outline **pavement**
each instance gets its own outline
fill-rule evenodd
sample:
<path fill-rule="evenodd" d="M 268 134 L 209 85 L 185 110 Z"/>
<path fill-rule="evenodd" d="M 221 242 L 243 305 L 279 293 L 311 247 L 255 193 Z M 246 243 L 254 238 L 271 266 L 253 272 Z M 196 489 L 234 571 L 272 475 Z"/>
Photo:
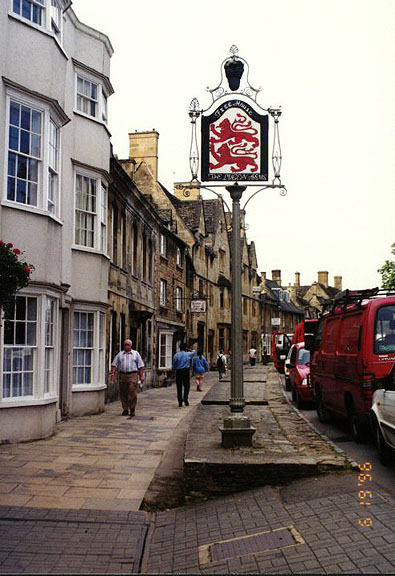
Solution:
<path fill-rule="evenodd" d="M 186 437 L 201 409 L 212 408 L 199 406 L 202 396 L 191 387 L 190 407 L 178 408 L 175 387 L 143 391 L 139 396 L 135 419 L 122 418 L 120 403 L 107 404 L 105 413 L 96 416 L 77 418 L 61 423 L 56 436 L 42 441 L 0 446 L 0 573 L 225 573 L 316 573 L 378 573 L 395 574 L 395 542 L 394 499 L 375 484 L 373 470 L 362 476 L 348 468 L 315 477 L 289 481 L 275 486 L 264 486 L 211 499 L 202 496 L 198 501 L 192 501 L 182 481 L 182 466 Z M 254 410 L 268 410 L 281 392 L 280 382 L 271 366 L 265 378 L 273 383 L 265 392 L 268 405 L 247 407 Z M 289 404 L 278 406 L 290 429 L 298 422 L 298 415 Z M 211 373 L 205 377 L 205 389 L 209 390 L 217 381 L 217 374 Z M 296 453 L 304 448 L 299 432 L 295 428 L 294 441 Z M 319 454 L 323 439 L 315 439 L 311 430 L 307 445 L 313 440 Z M 277 437 L 268 433 L 266 442 Z"/>

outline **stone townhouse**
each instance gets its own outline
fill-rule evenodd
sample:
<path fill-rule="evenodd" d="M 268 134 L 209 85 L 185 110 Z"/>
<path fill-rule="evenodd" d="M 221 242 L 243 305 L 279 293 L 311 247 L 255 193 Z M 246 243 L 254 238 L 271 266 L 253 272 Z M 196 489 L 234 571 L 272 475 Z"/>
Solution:
<path fill-rule="evenodd" d="M 333 298 L 337 293 L 342 291 L 342 276 L 334 276 L 334 285 L 329 287 L 329 276 L 328 271 L 319 271 L 317 274 L 317 280 L 310 285 L 301 285 L 299 272 L 295 272 L 295 281 L 293 286 L 290 285 L 286 288 L 290 295 L 291 301 L 303 309 L 304 309 L 306 318 L 317 318 L 322 311 L 324 302 L 329 299 Z"/>
<path fill-rule="evenodd" d="M 155 380 L 155 323 L 156 299 L 157 254 L 162 223 L 149 198 L 141 194 L 115 157 L 111 161 L 111 183 L 109 187 L 108 220 L 108 252 L 111 260 L 110 264 L 108 290 L 108 300 L 110 311 L 107 321 L 107 366 L 109 372 L 113 358 L 123 347 L 124 340 L 129 337 L 133 343 L 133 347 L 139 351 L 145 363 L 147 385 L 152 385 Z M 117 398 L 118 390 L 117 381 L 113 385 L 108 381 L 107 399 Z"/>
<path fill-rule="evenodd" d="M 100 412 L 104 407 L 107 292 L 109 265 L 107 250 L 107 199 L 109 180 L 110 136 L 107 126 L 107 101 L 113 92 L 109 78 L 112 47 L 108 37 L 80 22 L 67 0 L 6 0 L 0 6 L 0 115 L 3 120 L 0 124 L 0 174 L 1 190 L 0 219 L 1 237 L 25 252 L 24 258 L 36 266 L 29 286 L 17 294 L 13 316 L 2 322 L 0 333 L 0 443 L 48 436 L 54 432 L 57 420 L 65 416 Z"/>
<path fill-rule="evenodd" d="M 272 280 L 266 278 L 266 273 L 262 272 L 260 285 L 261 289 L 261 333 L 262 349 L 266 349 L 267 355 L 271 356 L 271 340 L 273 332 L 283 332 L 287 334 L 293 334 L 295 327 L 305 316 L 304 310 L 301 306 L 296 304 L 291 300 L 289 292 L 281 286 L 281 270 L 272 270 Z"/>

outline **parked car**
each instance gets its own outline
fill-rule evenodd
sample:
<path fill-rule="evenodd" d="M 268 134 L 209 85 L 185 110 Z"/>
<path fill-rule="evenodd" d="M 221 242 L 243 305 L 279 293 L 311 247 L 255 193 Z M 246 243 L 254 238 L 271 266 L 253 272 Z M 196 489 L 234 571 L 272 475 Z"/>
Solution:
<path fill-rule="evenodd" d="M 289 366 L 290 358 L 292 350 L 293 347 L 291 346 L 284 364 L 285 387 L 286 391 L 291 391 L 291 382 L 289 378 Z"/>
<path fill-rule="evenodd" d="M 371 290 L 352 291 L 347 290 L 339 294 L 328 304 L 328 308 L 320 320 L 312 346 L 312 350 L 310 386 L 315 399 L 318 418 L 322 422 L 328 421 L 332 413 L 345 418 L 349 421 L 352 435 L 355 441 L 361 441 L 369 427 L 369 415 L 372 404 L 372 397 L 376 387 L 389 376 L 395 362 L 395 293 L 385 293 L 376 288 Z"/>
<path fill-rule="evenodd" d="M 308 377 L 310 369 L 310 352 L 305 347 L 304 342 L 303 342 L 292 345 L 286 364 L 289 371 L 289 380 L 292 393 L 292 399 L 296 404 L 298 408 L 302 408 L 306 402 L 312 403 L 313 399 L 310 388 L 308 386 Z"/>
<path fill-rule="evenodd" d="M 376 384 L 381 387 L 375 391 L 373 395 L 372 406 L 370 416 L 372 429 L 382 464 L 387 465 L 391 463 L 391 461 L 395 461 L 395 365 L 388 378 Z"/>
<path fill-rule="evenodd" d="M 272 337 L 272 357 L 275 367 L 280 373 L 284 373 L 284 366 L 287 355 L 291 346 L 291 337 L 293 336 L 282 332 L 273 332 Z"/>

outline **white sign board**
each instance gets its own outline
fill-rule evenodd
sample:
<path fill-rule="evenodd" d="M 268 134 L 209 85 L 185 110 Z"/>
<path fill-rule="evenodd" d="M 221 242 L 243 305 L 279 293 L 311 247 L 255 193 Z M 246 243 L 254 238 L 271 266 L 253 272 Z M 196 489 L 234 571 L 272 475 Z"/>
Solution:
<path fill-rule="evenodd" d="M 274 326 L 280 326 L 280 318 L 272 318 L 271 321 L 271 325 Z"/>
<path fill-rule="evenodd" d="M 190 306 L 191 313 L 205 313 L 206 311 L 206 300 L 202 300 L 194 299 L 196 300 L 191 300 L 191 308 Z"/>

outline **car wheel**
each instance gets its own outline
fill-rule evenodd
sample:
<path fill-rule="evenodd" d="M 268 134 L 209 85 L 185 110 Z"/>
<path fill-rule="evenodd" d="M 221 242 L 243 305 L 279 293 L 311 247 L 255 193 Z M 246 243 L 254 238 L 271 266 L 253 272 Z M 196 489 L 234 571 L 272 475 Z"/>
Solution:
<path fill-rule="evenodd" d="M 302 409 L 304 407 L 304 403 L 300 396 L 299 392 L 296 392 L 296 405 L 298 409 Z"/>
<path fill-rule="evenodd" d="M 289 377 L 286 376 L 285 379 L 285 387 L 286 391 L 291 391 L 291 383 Z"/>
<path fill-rule="evenodd" d="M 317 415 L 319 422 L 323 423 L 327 423 L 330 422 L 330 413 L 324 404 L 321 394 L 322 393 L 318 390 L 316 393 L 316 409 Z"/>
<path fill-rule="evenodd" d="M 378 451 L 381 464 L 387 466 L 391 464 L 393 456 L 392 452 L 390 448 L 387 444 L 382 433 L 380 427 L 376 421 L 376 443 Z"/>
<path fill-rule="evenodd" d="M 355 409 L 352 401 L 348 403 L 347 409 L 348 419 L 352 438 L 355 442 L 360 443 L 365 439 L 365 429 L 361 426 L 360 421 L 357 414 L 355 413 Z"/>

